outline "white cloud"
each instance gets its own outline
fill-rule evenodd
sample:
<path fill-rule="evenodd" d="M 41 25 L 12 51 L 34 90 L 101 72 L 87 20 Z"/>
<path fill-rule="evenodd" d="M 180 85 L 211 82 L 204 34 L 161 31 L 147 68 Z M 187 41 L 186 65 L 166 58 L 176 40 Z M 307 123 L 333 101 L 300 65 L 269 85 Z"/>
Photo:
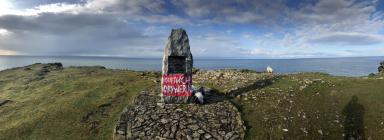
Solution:
<path fill-rule="evenodd" d="M 192 49 L 199 56 L 248 57 L 310 57 L 334 55 L 352 55 L 357 52 L 343 51 L 324 52 L 315 48 L 333 46 L 342 48 L 376 45 L 383 43 L 384 13 L 376 9 L 375 2 L 362 2 L 354 0 L 320 0 L 315 3 L 302 2 L 299 7 L 292 8 L 287 6 L 284 0 L 273 1 L 267 0 L 257 0 L 253 1 L 245 0 L 231 1 L 213 0 L 209 1 L 197 0 L 174 0 L 170 3 L 156 0 L 84 0 L 78 3 L 68 3 L 64 2 L 44 4 L 24 9 L 18 9 L 7 0 L 0 0 L 0 49 L 17 52 L 71 54 L 90 55 L 130 55 L 135 54 L 155 56 L 161 54 L 161 50 L 171 27 L 181 27 L 188 28 Z M 29 44 L 28 49 L 20 40 Z"/>
<path fill-rule="evenodd" d="M 0 36 L 5 36 L 11 34 L 11 32 L 5 29 L 0 28 Z"/>
<path fill-rule="evenodd" d="M 307 5 L 296 11 L 291 11 L 289 15 L 290 21 L 295 24 L 296 29 L 292 32 L 286 33 L 284 39 L 285 44 L 291 46 L 309 46 L 327 44 L 346 46 L 357 45 L 370 45 L 379 43 L 383 43 L 384 36 L 379 33 L 384 28 L 383 13 L 375 9 L 375 3 L 360 2 L 348 0 L 318 0 L 320 1 L 313 5 Z"/>
<path fill-rule="evenodd" d="M 0 48 L 0 55 L 18 55 L 18 53 L 13 51 L 5 50 L 1 50 Z"/>
<path fill-rule="evenodd" d="M 350 45 L 348 46 L 359 45 L 367 45 L 380 43 L 384 42 L 384 36 L 375 34 L 366 34 L 351 32 L 333 32 L 335 33 L 324 34 L 320 35 L 315 38 L 312 38 L 309 42 L 324 44 L 344 45 Z"/>

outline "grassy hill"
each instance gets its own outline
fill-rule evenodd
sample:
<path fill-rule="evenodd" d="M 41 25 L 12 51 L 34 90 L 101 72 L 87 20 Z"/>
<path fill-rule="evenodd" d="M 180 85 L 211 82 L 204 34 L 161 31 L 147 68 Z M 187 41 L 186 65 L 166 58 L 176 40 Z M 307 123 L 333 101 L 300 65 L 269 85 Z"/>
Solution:
<path fill-rule="evenodd" d="M 331 76 L 327 74 L 317 73 L 306 73 L 286 75 L 274 75 L 241 70 L 222 70 L 197 73 L 194 78 L 196 84 L 207 85 L 230 97 L 229 99 L 241 110 L 243 119 L 246 123 L 248 130 L 246 139 L 342 139 L 349 134 L 358 135 L 368 139 L 382 139 L 384 136 L 384 82 L 383 77 L 379 75 L 366 77 L 345 77 Z"/>
<path fill-rule="evenodd" d="M 59 66 L 51 65 L 36 64 L 31 66 L 6 70 L 0 72 L 0 99 L 7 99 L 13 102 L 0 107 L 0 139 L 56 139 L 110 139 L 115 124 L 124 107 L 126 107 L 139 92 L 145 88 L 152 87 L 154 83 L 151 77 L 142 76 L 142 73 L 122 70 L 108 70 L 101 67 L 72 67 L 63 69 Z"/>
<path fill-rule="evenodd" d="M 384 137 L 384 81 L 381 76 L 361 77 L 356 78 L 331 76 L 326 74 L 316 73 L 307 73 L 287 75 L 272 75 L 244 70 L 227 70 L 223 71 L 199 71 L 194 76 L 194 84 L 208 86 L 220 93 L 238 107 L 247 126 L 247 139 L 341 139 L 349 133 L 356 133 L 368 139 L 380 139 Z M 30 66 L 0 71 L 0 99 L 12 101 L 0 106 L 0 139 L 111 139 L 114 126 L 123 108 L 130 104 L 134 98 L 143 90 L 148 90 L 159 87 L 160 73 L 146 72 L 139 72 L 124 70 L 112 70 L 101 67 L 74 67 L 62 68 L 60 64 L 35 64 Z"/>

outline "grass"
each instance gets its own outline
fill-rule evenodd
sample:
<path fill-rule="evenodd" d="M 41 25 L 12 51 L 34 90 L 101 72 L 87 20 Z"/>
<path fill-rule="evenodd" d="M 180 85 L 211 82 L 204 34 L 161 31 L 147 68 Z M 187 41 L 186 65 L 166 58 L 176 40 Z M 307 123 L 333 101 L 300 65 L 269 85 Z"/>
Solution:
<path fill-rule="evenodd" d="M 205 85 L 224 93 L 229 94 L 233 91 L 239 90 L 247 92 L 229 100 L 238 107 L 247 126 L 247 131 L 246 139 L 343 139 L 345 135 L 355 130 L 366 139 L 380 139 L 384 137 L 384 80 L 379 76 L 359 77 L 355 78 L 347 77 L 339 77 L 318 73 L 307 73 L 277 76 L 267 85 L 260 87 L 251 87 L 259 85 L 253 83 L 270 78 L 274 76 L 252 72 L 240 71 L 231 74 L 231 71 L 226 71 L 218 77 L 213 74 L 199 73 L 194 76 L 194 84 Z M 14 101 L 0 107 L 0 139 L 107 139 L 111 139 L 113 130 L 121 112 L 138 95 L 140 91 L 146 89 L 150 90 L 159 87 L 159 73 L 147 73 L 122 70 L 110 70 L 99 67 L 72 67 L 56 70 L 52 70 L 41 78 L 37 74 L 46 65 L 40 64 L 30 65 L 31 71 L 20 68 L 0 71 L 0 99 L 6 99 Z M 355 122 L 353 126 L 349 125 L 351 121 Z"/>
<path fill-rule="evenodd" d="M 266 87 L 248 92 L 246 96 L 242 96 L 241 98 L 233 99 L 233 103 L 240 108 L 243 117 L 248 127 L 248 131 L 246 139 L 342 139 L 349 133 L 353 133 L 353 130 L 359 130 L 359 134 L 366 139 L 380 139 L 384 137 L 384 85 L 384 80 L 375 77 L 365 78 L 354 78 L 330 76 L 325 74 L 313 73 L 306 73 L 304 74 L 286 75 L 281 77 L 272 84 Z M 352 103 L 352 96 L 357 97 L 357 102 Z M 351 126 L 351 119 L 355 124 Z"/>
<path fill-rule="evenodd" d="M 43 80 L 33 80 L 37 71 L 41 70 L 44 65 L 40 64 L 32 65 L 30 70 L 24 70 L 23 68 L 1 71 L 0 74 L 0 99 L 7 99 L 15 102 L 0 107 L 0 139 L 111 139 L 113 129 L 122 111 L 140 91 L 146 88 L 152 88 L 155 84 L 152 79 L 156 78 L 153 76 L 142 76 L 137 72 L 122 70 L 109 70 L 96 67 L 73 67 L 49 72 Z"/>

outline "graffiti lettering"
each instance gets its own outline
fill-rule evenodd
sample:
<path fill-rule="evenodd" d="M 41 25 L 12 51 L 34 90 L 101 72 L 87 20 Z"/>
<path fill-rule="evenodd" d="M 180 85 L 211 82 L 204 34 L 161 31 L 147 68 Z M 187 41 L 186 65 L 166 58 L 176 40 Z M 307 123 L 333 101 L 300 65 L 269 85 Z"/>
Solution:
<path fill-rule="evenodd" d="M 166 96 L 175 96 L 180 97 L 191 96 L 192 94 L 192 86 L 191 88 L 192 82 L 192 77 L 188 75 L 182 74 L 170 74 L 168 75 L 163 75 L 162 79 L 162 94 Z"/>

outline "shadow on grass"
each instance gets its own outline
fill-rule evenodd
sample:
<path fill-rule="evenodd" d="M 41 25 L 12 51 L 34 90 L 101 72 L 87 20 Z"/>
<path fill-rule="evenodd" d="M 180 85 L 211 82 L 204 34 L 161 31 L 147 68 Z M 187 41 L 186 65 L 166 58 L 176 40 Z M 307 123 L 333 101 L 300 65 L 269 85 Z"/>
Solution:
<path fill-rule="evenodd" d="M 346 118 L 345 119 L 344 125 L 345 127 L 344 131 L 345 135 L 345 140 L 365 140 L 364 127 L 364 115 L 365 111 L 364 106 L 358 103 L 358 98 L 357 96 L 353 96 L 347 105 L 345 106 L 343 110 L 343 114 Z"/>
<path fill-rule="evenodd" d="M 246 93 L 250 91 L 264 88 L 271 85 L 280 78 L 282 77 L 280 76 L 275 76 L 267 79 L 259 80 L 250 85 L 243 87 L 241 87 L 235 90 L 230 91 L 227 93 L 220 92 L 220 91 L 216 89 L 212 89 L 208 95 L 204 95 L 207 97 L 205 97 L 206 99 L 205 104 L 208 104 L 220 102 L 226 100 L 230 101 L 238 110 L 241 114 L 241 117 L 244 122 L 244 124 L 246 128 L 246 134 L 245 138 L 249 137 L 248 135 L 250 130 L 252 127 L 252 126 L 248 120 L 244 118 L 245 114 L 244 110 L 245 110 L 243 105 L 238 102 L 234 100 L 236 96 Z"/>
<path fill-rule="evenodd" d="M 226 95 L 233 97 L 237 97 L 235 96 L 240 95 L 247 92 L 254 90 L 263 88 L 268 86 L 274 83 L 272 82 L 275 81 L 281 77 L 282 76 L 274 76 L 274 77 L 261 80 L 259 80 L 250 85 L 243 87 L 237 88 L 239 89 L 228 91 L 230 92 Z"/>
<path fill-rule="evenodd" d="M 212 89 L 209 93 L 210 94 L 206 94 L 204 98 L 206 99 L 205 102 L 205 104 L 215 103 L 220 102 L 226 100 L 230 100 L 237 96 L 250 91 L 258 89 L 261 89 L 270 85 L 274 83 L 272 82 L 280 78 L 280 76 L 274 76 L 274 77 L 257 81 L 250 85 L 243 87 L 237 88 L 239 89 L 232 90 L 227 93 L 220 92 L 220 91 L 216 89 Z"/>

